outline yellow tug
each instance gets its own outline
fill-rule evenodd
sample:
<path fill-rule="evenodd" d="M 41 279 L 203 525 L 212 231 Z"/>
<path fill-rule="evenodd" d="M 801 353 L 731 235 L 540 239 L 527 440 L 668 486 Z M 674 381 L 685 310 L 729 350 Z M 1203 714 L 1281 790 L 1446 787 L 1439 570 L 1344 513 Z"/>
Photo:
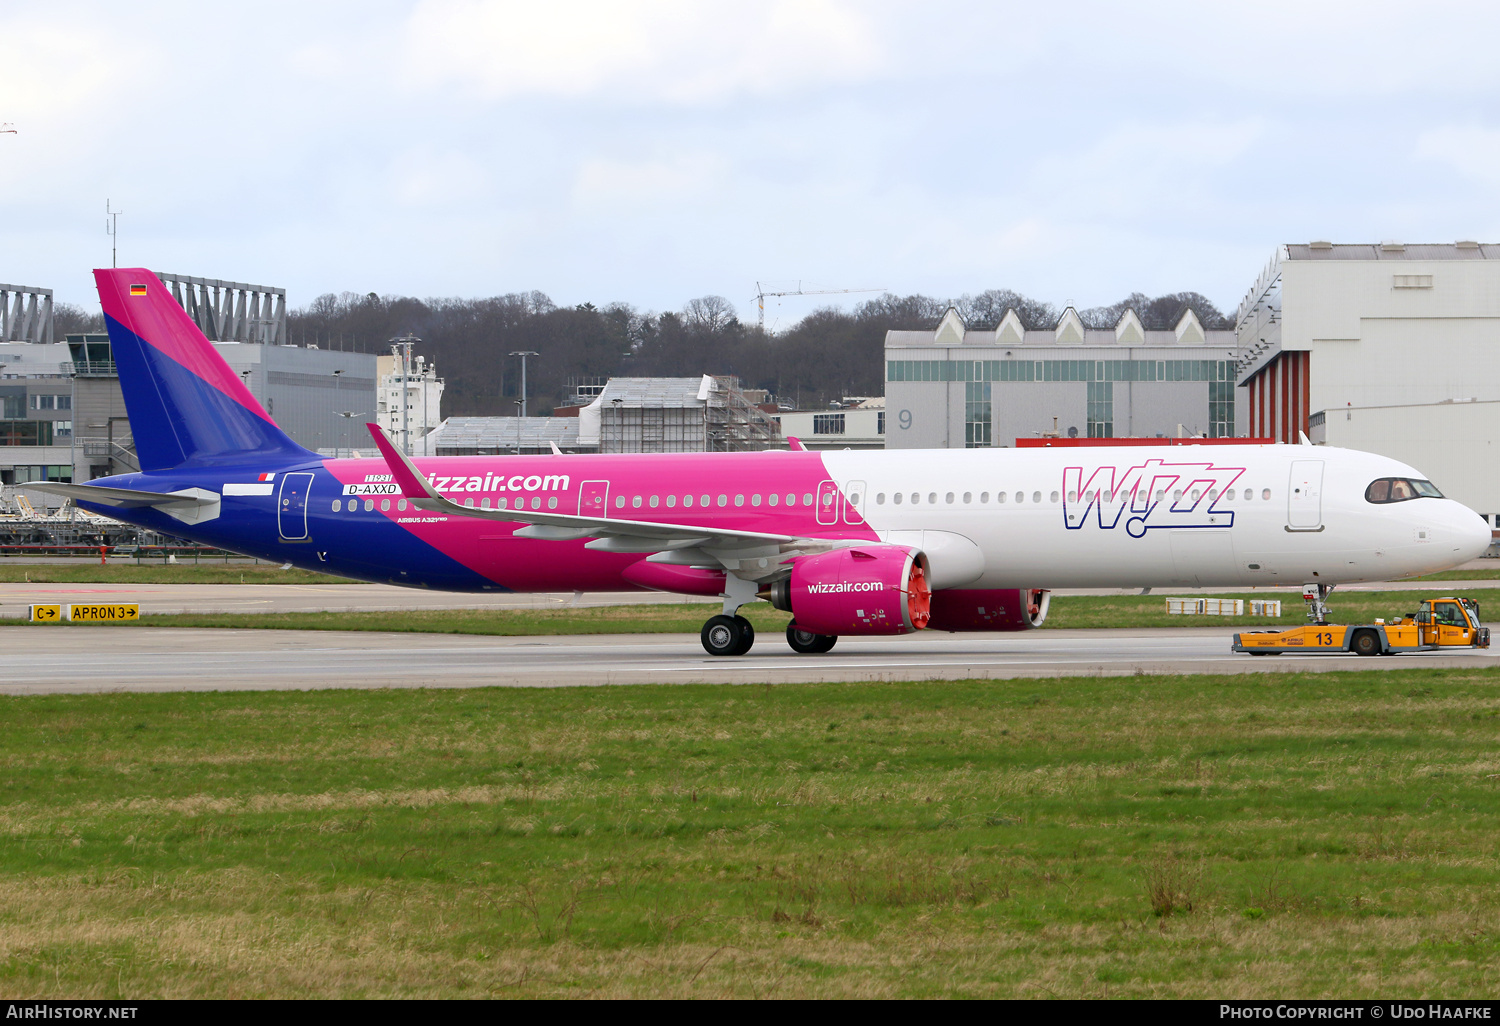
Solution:
<path fill-rule="evenodd" d="M 1346 653 L 1368 656 L 1458 648 L 1488 648 L 1490 629 L 1481 625 L 1478 605 L 1472 599 L 1451 597 L 1421 600 L 1420 609 L 1390 622 L 1377 619 L 1373 624 L 1345 625 L 1328 623 L 1327 595 L 1333 587 L 1326 585 L 1307 585 L 1303 597 L 1310 604 L 1310 624 L 1285 630 L 1253 631 L 1235 634 L 1232 651 L 1256 655 L 1281 654 Z"/>

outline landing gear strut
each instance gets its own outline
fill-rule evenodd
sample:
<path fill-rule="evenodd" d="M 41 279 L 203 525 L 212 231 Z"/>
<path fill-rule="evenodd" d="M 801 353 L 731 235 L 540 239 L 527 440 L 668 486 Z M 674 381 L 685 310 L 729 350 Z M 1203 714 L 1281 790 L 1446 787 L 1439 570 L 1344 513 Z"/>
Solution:
<path fill-rule="evenodd" d="M 786 632 L 787 642 L 794 652 L 801 654 L 817 654 L 829 652 L 838 640 L 835 635 L 820 635 L 805 631 L 797 627 L 795 620 L 788 624 Z"/>
<path fill-rule="evenodd" d="M 725 579 L 723 613 L 708 619 L 699 634 L 706 653 L 715 656 L 735 656 L 747 654 L 754 642 L 755 633 L 752 623 L 736 613 L 741 606 L 757 598 L 757 584 L 752 580 L 744 580 L 729 572 Z"/>
<path fill-rule="evenodd" d="M 1334 589 L 1334 585 L 1316 583 L 1304 584 L 1303 597 L 1309 605 L 1309 620 L 1316 625 L 1325 625 L 1328 621 L 1328 616 L 1331 611 L 1327 605 L 1327 598 Z"/>

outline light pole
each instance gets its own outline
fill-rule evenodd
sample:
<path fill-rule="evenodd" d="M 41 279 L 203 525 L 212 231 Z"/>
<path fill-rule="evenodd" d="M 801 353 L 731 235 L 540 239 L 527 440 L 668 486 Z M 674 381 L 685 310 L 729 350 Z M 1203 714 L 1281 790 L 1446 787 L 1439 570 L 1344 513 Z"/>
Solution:
<path fill-rule="evenodd" d="M 527 387 L 526 372 L 526 358 L 540 355 L 534 351 L 513 351 L 507 355 L 521 358 L 521 385 L 520 416 L 524 417 L 526 413 Z"/>
<path fill-rule="evenodd" d="M 342 404 L 339 401 L 341 376 L 344 369 L 336 369 L 331 372 L 335 379 L 336 396 L 334 406 L 337 413 L 337 407 Z M 348 424 L 346 419 L 344 427 L 344 438 L 347 444 L 348 432 Z M 340 417 L 345 414 L 339 413 Z"/>
<path fill-rule="evenodd" d="M 518 456 L 522 453 L 522 434 L 523 422 L 524 400 L 515 400 L 514 403 L 517 408 L 517 441 L 516 452 Z"/>

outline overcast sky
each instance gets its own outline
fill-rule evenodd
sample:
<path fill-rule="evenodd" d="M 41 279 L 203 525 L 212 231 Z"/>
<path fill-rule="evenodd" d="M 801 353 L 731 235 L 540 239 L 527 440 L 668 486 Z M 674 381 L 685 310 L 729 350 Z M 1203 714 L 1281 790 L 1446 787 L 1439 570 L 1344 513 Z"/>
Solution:
<path fill-rule="evenodd" d="M 1281 241 L 1500 241 L 1500 62 L 1493 57 L 1500 5 L 1472 3 L 1078 3 L 684 2 L 449 0 L 413 3 L 0 3 L 0 118 L 18 131 L 0 136 L 0 281 L 55 287 L 60 300 L 95 304 L 89 269 L 110 262 L 104 201 L 119 207 L 120 264 L 287 287 L 293 306 L 338 290 L 469 297 L 539 288 L 560 303 L 623 301 L 670 310 L 698 295 L 723 294 L 751 319 L 757 279 L 947 295 L 1001 287 L 1080 307 L 1111 302 L 1130 292 L 1199 291 L 1231 310 Z M 768 303 L 768 319 L 784 327 L 824 299 Z"/>

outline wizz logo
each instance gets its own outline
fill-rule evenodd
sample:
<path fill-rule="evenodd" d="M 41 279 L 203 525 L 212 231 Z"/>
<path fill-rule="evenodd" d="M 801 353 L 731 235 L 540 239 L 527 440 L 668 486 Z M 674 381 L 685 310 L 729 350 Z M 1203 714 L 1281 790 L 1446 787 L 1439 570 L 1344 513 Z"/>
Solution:
<path fill-rule="evenodd" d="M 1244 468 L 1217 467 L 1211 463 L 1166 463 L 1160 460 L 1148 460 L 1142 465 L 1127 468 L 1099 467 L 1084 481 L 1084 467 L 1065 467 L 1063 474 L 1064 519 L 1066 528 L 1077 531 L 1090 521 L 1090 512 L 1099 529 L 1114 530 L 1123 519 L 1126 532 L 1136 539 L 1155 528 L 1232 527 L 1235 513 L 1219 504 L 1226 501 L 1225 493 L 1244 472 Z"/>

